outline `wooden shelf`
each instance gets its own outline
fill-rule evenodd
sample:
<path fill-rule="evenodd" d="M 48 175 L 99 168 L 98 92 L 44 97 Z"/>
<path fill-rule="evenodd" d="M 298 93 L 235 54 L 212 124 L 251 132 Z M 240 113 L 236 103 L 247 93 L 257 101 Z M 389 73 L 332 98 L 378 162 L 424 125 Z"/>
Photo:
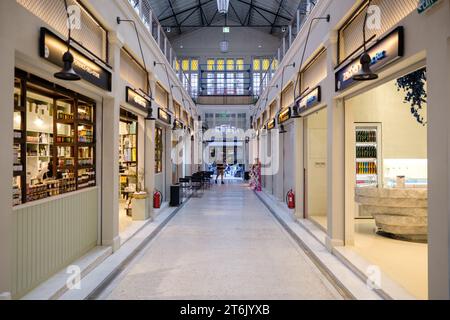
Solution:
<path fill-rule="evenodd" d="M 74 124 L 75 122 L 75 120 L 73 119 L 56 119 L 56 123 L 65 124 Z"/>

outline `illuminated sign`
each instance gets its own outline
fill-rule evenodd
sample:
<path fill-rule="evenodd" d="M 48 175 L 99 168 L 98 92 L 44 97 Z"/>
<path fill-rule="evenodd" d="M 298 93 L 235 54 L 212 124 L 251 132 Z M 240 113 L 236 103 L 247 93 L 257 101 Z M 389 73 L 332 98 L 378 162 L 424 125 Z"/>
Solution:
<path fill-rule="evenodd" d="M 421 14 L 425 12 L 435 5 L 440 0 L 420 0 L 417 9 L 419 14 Z"/>
<path fill-rule="evenodd" d="M 273 119 L 267 123 L 267 129 L 270 130 L 274 129 L 276 125 L 276 123 L 275 119 Z"/>
<path fill-rule="evenodd" d="M 133 89 L 127 86 L 126 91 L 126 102 L 138 108 L 141 108 L 146 110 L 151 107 L 151 101 Z"/>
<path fill-rule="evenodd" d="M 299 110 L 300 112 L 310 108 L 312 108 L 318 105 L 321 101 L 321 88 L 322 87 L 318 86 L 307 93 L 300 99 L 298 104 L 299 106 Z"/>
<path fill-rule="evenodd" d="M 112 76 L 110 72 L 101 66 L 93 60 L 75 48 L 71 48 L 70 52 L 74 55 L 74 60 L 73 67 L 76 73 L 80 75 L 82 79 L 98 87 L 111 92 L 111 80 Z M 64 65 L 62 58 L 67 49 L 67 42 L 46 28 L 41 28 L 40 37 L 40 56 L 50 62 L 62 68 Z"/>
<path fill-rule="evenodd" d="M 184 128 L 184 125 L 180 120 L 176 119 L 174 121 L 174 128 L 179 129 L 180 129 L 180 130 Z"/>
<path fill-rule="evenodd" d="M 280 112 L 278 116 L 278 124 L 282 124 L 289 120 L 291 117 L 291 108 L 288 108 L 283 111 Z"/>
<path fill-rule="evenodd" d="M 368 51 L 369 54 L 372 59 L 371 65 L 373 71 L 377 71 L 400 58 L 404 55 L 404 31 L 403 27 L 399 27 L 372 46 Z M 361 70 L 360 57 L 358 57 L 347 65 L 336 72 L 336 91 L 344 90 L 354 84 L 353 76 Z"/>
<path fill-rule="evenodd" d="M 158 119 L 165 123 L 169 124 L 170 126 L 171 122 L 171 115 L 162 109 L 160 107 L 158 110 Z"/>

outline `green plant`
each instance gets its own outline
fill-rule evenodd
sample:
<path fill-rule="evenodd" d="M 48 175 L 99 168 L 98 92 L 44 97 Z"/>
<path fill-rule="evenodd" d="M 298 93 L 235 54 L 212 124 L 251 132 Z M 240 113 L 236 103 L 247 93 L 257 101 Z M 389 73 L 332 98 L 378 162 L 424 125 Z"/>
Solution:
<path fill-rule="evenodd" d="M 397 87 L 398 91 L 403 90 L 406 94 L 404 101 L 411 106 L 411 112 L 413 116 L 417 121 L 419 123 L 425 126 L 427 123 L 421 113 L 424 107 L 427 102 L 426 81 L 426 68 L 423 68 L 398 79 L 397 82 Z"/>

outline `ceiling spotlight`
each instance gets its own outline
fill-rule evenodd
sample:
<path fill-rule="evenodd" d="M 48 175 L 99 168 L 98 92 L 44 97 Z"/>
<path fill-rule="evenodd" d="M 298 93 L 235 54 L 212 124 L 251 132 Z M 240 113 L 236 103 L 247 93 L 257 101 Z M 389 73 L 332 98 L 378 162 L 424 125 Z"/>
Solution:
<path fill-rule="evenodd" d="M 286 27 L 282 27 L 281 29 L 282 33 L 284 33 L 288 30 L 287 29 Z"/>
<path fill-rule="evenodd" d="M 171 28 L 169 27 L 167 27 L 166 30 L 167 33 L 170 33 L 171 32 Z"/>

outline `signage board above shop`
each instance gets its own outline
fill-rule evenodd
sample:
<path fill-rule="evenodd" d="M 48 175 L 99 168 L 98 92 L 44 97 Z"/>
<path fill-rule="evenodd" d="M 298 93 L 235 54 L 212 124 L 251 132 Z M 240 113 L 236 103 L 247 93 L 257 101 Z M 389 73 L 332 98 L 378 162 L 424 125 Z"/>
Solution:
<path fill-rule="evenodd" d="M 321 100 L 321 87 L 319 86 L 311 90 L 300 98 L 299 102 L 298 100 L 299 112 L 305 111 L 304 110 L 312 108 L 320 104 Z"/>
<path fill-rule="evenodd" d="M 278 124 L 280 124 L 280 125 L 284 123 L 290 119 L 292 115 L 291 108 L 286 108 L 286 109 L 281 111 L 278 116 Z"/>
<path fill-rule="evenodd" d="M 91 58 L 72 47 L 71 52 L 74 57 L 73 69 L 80 75 L 82 79 L 106 91 L 111 91 L 112 73 L 100 65 Z M 50 62 L 62 68 L 64 64 L 62 58 L 67 49 L 67 42 L 46 28 L 42 27 L 40 34 L 40 56 Z"/>
<path fill-rule="evenodd" d="M 270 120 L 267 124 L 267 130 L 273 130 L 275 128 L 276 124 L 276 123 L 275 119 Z"/>
<path fill-rule="evenodd" d="M 184 125 L 180 120 L 176 119 L 174 121 L 174 128 L 181 130 L 184 129 Z"/>
<path fill-rule="evenodd" d="M 372 60 L 371 66 L 373 71 L 377 71 L 391 63 L 401 58 L 404 54 L 404 29 L 400 26 L 394 30 L 389 34 L 380 40 L 369 49 L 368 52 Z M 353 76 L 358 73 L 361 69 L 360 57 L 358 57 L 344 67 L 340 69 L 336 72 L 336 91 L 342 91 L 354 84 Z"/>
<path fill-rule="evenodd" d="M 420 0 L 417 9 L 419 14 L 421 14 L 425 12 L 431 8 L 441 0 Z"/>
<path fill-rule="evenodd" d="M 129 104 L 141 109 L 147 110 L 152 107 L 151 106 L 151 100 L 147 98 L 142 94 L 135 90 L 129 87 L 126 87 L 126 102 Z"/>
<path fill-rule="evenodd" d="M 165 123 L 169 125 L 171 124 L 171 115 L 161 108 L 159 108 L 158 111 L 158 119 Z"/>

